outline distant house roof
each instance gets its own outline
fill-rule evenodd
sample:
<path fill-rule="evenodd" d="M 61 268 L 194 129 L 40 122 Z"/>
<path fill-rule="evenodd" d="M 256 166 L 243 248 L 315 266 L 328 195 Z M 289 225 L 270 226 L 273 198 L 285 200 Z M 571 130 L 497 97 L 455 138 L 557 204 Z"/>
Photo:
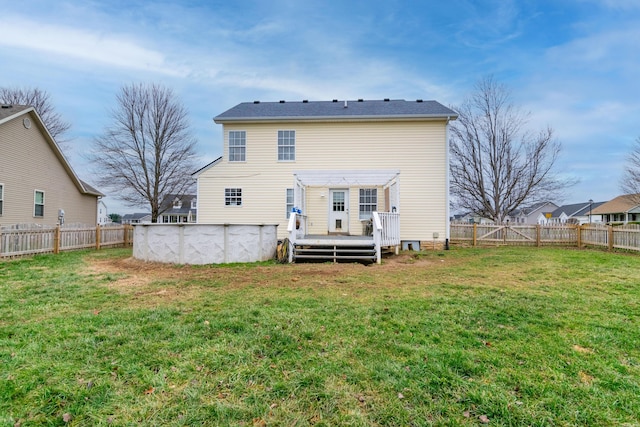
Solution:
<path fill-rule="evenodd" d="M 160 206 L 160 211 L 164 214 L 187 214 L 191 211 L 195 212 L 198 209 L 191 209 L 191 201 L 198 198 L 195 194 L 186 194 L 181 196 L 174 194 L 168 194 L 163 200 Z M 181 202 L 179 208 L 174 208 L 174 203 L 177 199 Z"/>
<path fill-rule="evenodd" d="M 594 214 L 597 207 L 601 205 L 606 202 L 592 202 L 591 204 L 587 202 L 565 205 L 564 205 L 556 209 L 552 214 L 552 218 L 556 218 L 560 217 L 563 213 L 569 217 L 584 216 L 589 215 L 589 211 L 591 208 L 591 213 Z"/>
<path fill-rule="evenodd" d="M 139 220 L 147 216 L 151 217 L 151 213 L 135 213 L 131 214 L 126 214 L 122 216 L 122 220 L 124 221 L 135 220 Z"/>
<path fill-rule="evenodd" d="M 259 121 L 280 121 L 284 120 L 293 121 L 346 120 L 386 119 L 390 120 L 425 119 L 449 119 L 454 120 L 459 116 L 456 112 L 433 100 L 418 100 L 414 101 L 396 100 L 360 100 L 331 101 L 271 102 L 262 102 L 258 101 L 241 103 L 217 116 L 213 119 L 217 123 Z"/>
<path fill-rule="evenodd" d="M 544 201 L 543 202 L 539 202 L 529 206 L 516 209 L 509 214 L 509 216 L 513 217 L 520 216 L 527 216 L 548 204 L 552 204 L 555 206 L 554 202 Z"/>
<path fill-rule="evenodd" d="M 24 114 L 32 112 L 38 122 L 38 126 L 41 130 L 44 137 L 66 171 L 81 193 L 101 197 L 105 195 L 87 183 L 79 179 L 52 136 L 47 129 L 44 123 L 34 107 L 22 105 L 0 105 L 0 125 Z"/>
<path fill-rule="evenodd" d="M 626 195 L 622 195 L 602 204 L 592 211 L 593 214 L 603 214 L 626 213 L 632 210 L 640 205 L 640 194 L 630 194 Z"/>

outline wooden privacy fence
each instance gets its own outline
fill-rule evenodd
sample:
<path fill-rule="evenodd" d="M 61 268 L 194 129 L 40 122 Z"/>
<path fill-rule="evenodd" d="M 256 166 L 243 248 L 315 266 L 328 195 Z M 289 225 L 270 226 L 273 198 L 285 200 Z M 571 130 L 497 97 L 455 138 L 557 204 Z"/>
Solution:
<path fill-rule="evenodd" d="M 521 245 L 540 246 L 557 245 L 581 247 L 585 245 L 600 246 L 606 247 L 610 250 L 617 249 L 635 250 L 640 251 L 640 229 L 637 225 L 611 226 L 599 224 L 567 225 L 525 225 L 459 224 L 451 223 L 450 228 L 450 240 L 452 244 L 468 244 L 472 246 L 487 245 Z"/>
<path fill-rule="evenodd" d="M 122 246 L 127 247 L 132 245 L 133 239 L 133 229 L 132 225 L 108 226 L 103 226 L 65 228 L 59 226 L 48 228 L 6 229 L 0 229 L 0 258 L 21 256 L 42 253 L 57 253 L 61 251 L 91 248 L 99 249 L 106 247 Z"/>

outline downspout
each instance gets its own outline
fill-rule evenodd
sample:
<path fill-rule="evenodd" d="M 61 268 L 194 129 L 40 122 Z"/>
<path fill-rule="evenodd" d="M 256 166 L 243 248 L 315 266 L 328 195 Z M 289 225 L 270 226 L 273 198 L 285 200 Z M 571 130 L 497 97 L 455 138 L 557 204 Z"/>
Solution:
<path fill-rule="evenodd" d="M 445 209 L 446 215 L 445 248 L 447 250 L 449 249 L 450 235 L 450 168 L 449 137 L 449 128 L 450 116 L 448 116 L 445 125 L 445 148 L 446 184 L 446 199 L 445 201 L 446 205 Z"/>

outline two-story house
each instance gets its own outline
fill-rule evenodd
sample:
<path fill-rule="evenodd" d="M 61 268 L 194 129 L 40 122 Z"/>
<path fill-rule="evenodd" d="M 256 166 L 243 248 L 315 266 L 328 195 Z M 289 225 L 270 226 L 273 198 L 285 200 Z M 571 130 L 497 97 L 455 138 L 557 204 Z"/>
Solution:
<path fill-rule="evenodd" d="M 53 225 L 62 222 L 95 225 L 97 220 L 98 201 L 103 194 L 78 178 L 33 106 L 3 105 L 0 108 L 0 225 L 26 224 Z"/>
<path fill-rule="evenodd" d="M 369 232 L 368 224 L 374 212 L 395 212 L 399 214 L 400 236 L 403 241 L 426 244 L 444 243 L 449 231 L 448 166 L 447 124 L 457 118 L 457 113 L 435 101 L 375 100 L 359 100 L 354 101 L 250 102 L 239 104 L 214 118 L 215 123 L 223 125 L 224 141 L 223 155 L 194 174 L 197 181 L 198 223 L 279 224 L 278 237 L 287 237 L 287 222 L 293 208 L 300 212 L 305 222 L 305 233 L 311 235 L 363 235 Z"/>

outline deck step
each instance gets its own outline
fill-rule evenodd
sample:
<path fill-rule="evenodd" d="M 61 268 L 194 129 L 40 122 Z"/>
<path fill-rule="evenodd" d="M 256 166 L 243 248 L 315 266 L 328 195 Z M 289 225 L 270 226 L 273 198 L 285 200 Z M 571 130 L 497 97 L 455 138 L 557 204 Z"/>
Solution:
<path fill-rule="evenodd" d="M 341 244 L 327 244 L 325 241 L 320 244 L 310 244 L 306 242 L 303 244 L 295 244 L 293 251 L 293 256 L 294 262 L 303 262 L 308 261 L 324 262 L 328 261 L 339 262 L 355 262 L 372 263 L 376 262 L 376 253 L 375 246 L 369 242 L 366 244 L 359 243 L 354 245 L 352 242 Z"/>

